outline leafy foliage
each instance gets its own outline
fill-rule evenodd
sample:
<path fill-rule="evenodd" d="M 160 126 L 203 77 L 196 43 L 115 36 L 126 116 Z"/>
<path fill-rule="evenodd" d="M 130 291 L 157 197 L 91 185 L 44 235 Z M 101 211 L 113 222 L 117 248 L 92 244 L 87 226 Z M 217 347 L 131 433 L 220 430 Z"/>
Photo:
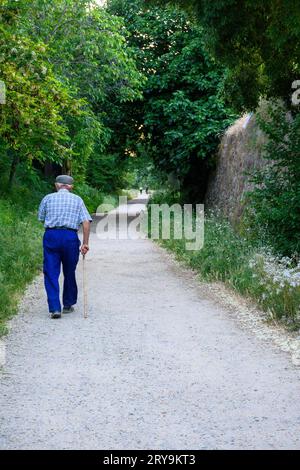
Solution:
<path fill-rule="evenodd" d="M 225 107 L 221 97 L 224 69 L 217 64 L 206 51 L 203 42 L 203 32 L 201 28 L 192 24 L 185 13 L 173 7 L 157 7 L 145 8 L 144 2 L 136 0 L 128 2 L 121 0 L 109 0 L 108 11 L 124 17 L 126 27 L 130 33 L 128 40 L 130 46 L 135 48 L 138 67 L 148 78 L 144 91 L 144 103 L 137 103 L 135 115 L 137 120 L 136 128 L 140 131 L 138 145 L 133 150 L 139 152 L 144 150 L 155 163 L 156 167 L 167 174 L 175 173 L 189 193 L 197 197 L 204 196 L 205 182 L 210 160 L 216 150 L 219 136 L 231 121 L 232 116 Z M 193 177 L 197 173 L 197 180 Z"/>
<path fill-rule="evenodd" d="M 114 123 L 111 115 L 118 116 L 120 107 L 124 103 L 140 97 L 143 78 L 136 68 L 132 54 L 125 44 L 125 31 L 122 20 L 112 16 L 94 2 L 85 0 L 56 0 L 52 2 L 41 0 L 10 2 L 0 0 L 1 28 L 0 51 L 0 76 L 7 89 L 7 102 L 0 110 L 0 132 L 2 144 L 12 158 L 11 181 L 20 160 L 26 159 L 29 164 L 56 162 L 75 175 L 78 180 L 84 181 L 89 159 L 101 166 L 101 159 L 114 139 Z M 118 159 L 123 161 L 125 140 L 117 149 Z M 122 178 L 118 178 L 112 182 L 114 176 L 110 174 L 110 184 L 114 190 Z M 118 165 L 120 173 L 124 166 Z"/>
<path fill-rule="evenodd" d="M 252 209 L 249 215 L 253 218 L 254 226 L 259 228 L 259 236 L 265 238 L 275 246 L 280 253 L 292 255 L 300 252 L 300 113 L 293 115 L 287 112 L 286 107 L 274 101 L 269 107 L 267 115 L 260 115 L 259 120 L 260 126 L 268 137 L 268 142 L 265 148 L 264 156 L 268 164 L 254 175 L 253 180 L 256 186 L 254 190 L 249 195 Z"/>
<path fill-rule="evenodd" d="M 226 97 L 238 110 L 255 108 L 261 95 L 269 97 L 282 97 L 288 105 L 291 99 L 291 85 L 293 81 L 299 79 L 300 69 L 300 3 L 296 0 L 268 0 L 220 0 L 213 2 L 209 0 L 178 0 L 169 2 L 179 4 L 189 9 L 205 29 L 207 46 L 213 53 L 229 70 L 226 83 Z"/>
<path fill-rule="evenodd" d="M 93 185 L 93 177 L 101 166 L 107 169 L 107 162 L 106 153 L 111 151 L 113 146 L 118 157 L 117 166 L 121 174 L 124 165 L 118 163 L 124 159 L 124 143 L 118 142 L 118 147 L 114 146 L 115 138 L 115 119 L 118 120 L 122 103 L 138 99 L 141 95 L 140 89 L 143 83 L 143 76 L 137 71 L 132 53 L 125 43 L 125 32 L 122 19 L 109 15 L 106 10 L 89 1 L 61 0 L 53 2 L 48 2 L 44 0 L 35 0 L 27 7 L 27 15 L 23 21 L 23 27 L 37 40 L 41 40 L 49 46 L 49 58 L 61 80 L 74 88 L 79 98 L 83 98 L 88 102 L 90 111 L 82 125 L 78 125 L 78 120 L 72 125 L 72 140 L 77 157 L 72 165 L 73 174 L 85 174 L 85 169 L 89 167 L 89 177 Z M 114 190 L 119 185 L 121 179 L 116 171 L 108 174 L 108 182 L 102 177 L 102 183 Z M 94 185 L 99 186 L 98 179 Z M 107 174 L 106 170 L 101 174 Z"/>
<path fill-rule="evenodd" d="M 81 115 L 83 102 L 79 100 L 74 100 L 71 94 L 55 76 L 47 61 L 46 48 L 42 43 L 33 43 L 29 38 L 25 38 L 14 33 L 12 29 L 0 25 L 0 75 L 6 86 L 7 92 L 7 99 L 6 104 L 0 107 L 0 139 L 2 143 L 2 148 L 6 148 L 13 161 L 25 159 L 30 165 L 33 160 L 43 161 L 47 159 L 59 162 L 71 154 L 68 144 L 68 129 L 64 120 L 67 116 Z"/>

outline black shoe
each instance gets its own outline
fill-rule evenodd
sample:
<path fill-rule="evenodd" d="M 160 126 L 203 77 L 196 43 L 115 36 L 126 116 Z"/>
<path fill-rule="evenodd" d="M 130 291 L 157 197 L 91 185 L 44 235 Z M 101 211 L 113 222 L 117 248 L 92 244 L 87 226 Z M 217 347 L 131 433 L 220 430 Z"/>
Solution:
<path fill-rule="evenodd" d="M 50 312 L 51 316 L 51 319 L 57 319 L 61 318 L 61 312 L 59 311 L 53 311 L 55 312 Z"/>
<path fill-rule="evenodd" d="M 64 307 L 63 309 L 63 313 L 66 314 L 74 312 L 74 307 L 72 306 L 67 306 L 69 307 Z"/>

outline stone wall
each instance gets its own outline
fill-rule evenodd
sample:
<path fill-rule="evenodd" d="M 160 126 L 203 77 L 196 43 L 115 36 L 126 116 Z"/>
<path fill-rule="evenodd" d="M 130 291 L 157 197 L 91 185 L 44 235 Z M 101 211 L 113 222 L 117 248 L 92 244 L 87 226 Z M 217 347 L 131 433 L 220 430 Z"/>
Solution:
<path fill-rule="evenodd" d="M 266 138 L 262 131 L 259 129 L 254 115 L 245 115 L 228 128 L 221 141 L 217 159 L 216 169 L 209 180 L 205 203 L 207 208 L 214 209 L 218 209 L 231 220 L 235 222 L 239 220 L 244 208 L 243 198 L 244 194 L 252 187 L 247 174 L 256 168 L 260 168 L 266 164 L 266 160 L 262 159 L 262 148 L 266 141 Z"/>

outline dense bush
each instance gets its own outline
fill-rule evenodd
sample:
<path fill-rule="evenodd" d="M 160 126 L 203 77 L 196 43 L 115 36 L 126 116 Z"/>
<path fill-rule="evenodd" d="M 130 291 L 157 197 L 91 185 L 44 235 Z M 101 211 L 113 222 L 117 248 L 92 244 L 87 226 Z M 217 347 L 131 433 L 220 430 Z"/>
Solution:
<path fill-rule="evenodd" d="M 214 60 L 205 48 L 203 29 L 190 21 L 186 13 L 177 8 L 164 5 L 147 8 L 144 1 L 108 0 L 108 11 L 123 18 L 130 35 L 127 39 L 129 47 L 135 49 L 138 69 L 147 76 L 147 81 L 143 89 L 143 99 L 127 106 L 128 111 L 126 121 L 132 120 L 132 133 L 128 142 L 134 152 L 139 156 L 145 152 L 149 160 L 154 162 L 156 169 L 168 175 L 172 173 L 176 175 L 186 192 L 186 199 L 200 199 L 204 197 L 209 168 L 217 148 L 220 135 L 232 121 L 233 115 L 225 106 L 221 96 L 225 71 L 223 67 Z"/>

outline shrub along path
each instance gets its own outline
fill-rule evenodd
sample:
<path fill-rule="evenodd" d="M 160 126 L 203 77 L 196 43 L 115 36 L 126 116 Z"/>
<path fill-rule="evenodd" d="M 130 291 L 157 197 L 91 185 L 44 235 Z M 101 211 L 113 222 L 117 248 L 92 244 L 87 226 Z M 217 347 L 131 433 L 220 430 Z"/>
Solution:
<path fill-rule="evenodd" d="M 48 318 L 41 276 L 32 284 L 24 299 L 18 316 L 13 319 L 9 335 L 4 338 L 5 345 L 0 350 L 4 362 L 0 376 L 0 406 L 1 412 L 0 449 L 154 449 L 300 449 L 300 404 L 298 399 L 300 387 L 299 369 L 292 364 L 288 355 L 244 329 L 229 313 L 216 302 L 204 297 L 197 285 L 179 265 L 174 264 L 166 253 L 149 240 L 99 240 L 93 232 L 90 253 L 87 259 L 89 294 L 89 317 L 85 321 L 82 316 L 82 295 L 75 313 L 56 321 Z M 81 285 L 81 268 L 77 274 Z"/>

